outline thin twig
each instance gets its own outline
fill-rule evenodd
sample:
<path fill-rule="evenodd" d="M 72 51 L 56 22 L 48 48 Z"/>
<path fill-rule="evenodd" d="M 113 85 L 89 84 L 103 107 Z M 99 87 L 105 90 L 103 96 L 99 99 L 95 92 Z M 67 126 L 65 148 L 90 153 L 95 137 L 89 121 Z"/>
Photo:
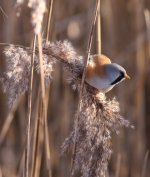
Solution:
<path fill-rule="evenodd" d="M 100 4 L 99 7 L 97 18 L 97 24 L 96 22 L 97 26 L 97 30 L 96 28 L 97 31 L 96 42 L 97 51 L 97 54 L 101 54 L 101 17 Z"/>
<path fill-rule="evenodd" d="M 27 140 L 25 152 L 25 177 L 29 177 L 29 168 L 30 152 L 30 138 L 31 138 L 30 134 L 31 130 L 30 131 L 31 127 L 31 120 L 32 104 L 32 95 L 33 89 L 32 91 L 33 85 L 33 78 L 34 62 L 35 55 L 36 41 L 36 35 L 34 35 L 33 48 L 33 50 L 31 59 L 31 63 L 30 78 L 29 89 L 28 104 L 28 109 L 27 122 L 28 120 L 27 125 L 27 133 L 26 131 Z"/>
<path fill-rule="evenodd" d="M 77 109 L 77 113 L 75 123 L 75 140 L 73 150 L 73 152 L 71 164 L 71 176 L 73 176 L 73 170 L 75 158 L 76 153 L 77 141 L 76 142 L 77 136 L 77 131 L 79 118 L 79 114 L 81 110 L 82 104 L 82 99 L 81 101 L 82 95 L 84 84 L 84 82 L 86 74 L 86 67 L 87 67 L 90 54 L 92 41 L 93 37 L 93 34 L 96 21 L 98 11 L 100 2 L 100 0 L 97 0 L 96 3 L 95 9 L 93 15 L 92 23 L 90 32 L 89 37 L 88 43 L 86 57 L 85 55 L 84 67 L 82 77 L 81 85 L 79 95 L 79 101 Z"/>
<path fill-rule="evenodd" d="M 8 18 L 8 16 L 5 12 L 1 6 L 0 5 L 0 9 L 2 13 L 5 17 L 6 18 Z"/>
<path fill-rule="evenodd" d="M 46 44 L 48 42 L 50 33 L 50 28 L 51 20 L 52 10 L 53 4 L 53 0 L 50 0 L 49 8 L 48 15 L 47 25 L 46 32 Z"/>
<path fill-rule="evenodd" d="M 44 74 L 43 62 L 42 47 L 42 38 L 40 32 L 38 35 L 38 40 L 39 56 L 40 68 L 41 84 L 42 99 L 43 105 L 44 122 L 44 134 L 45 140 L 46 156 L 46 161 L 49 177 L 51 177 L 50 159 L 50 151 L 49 142 L 48 129 L 47 124 L 48 126 L 47 119 L 46 105 L 45 98 L 45 89 Z"/>

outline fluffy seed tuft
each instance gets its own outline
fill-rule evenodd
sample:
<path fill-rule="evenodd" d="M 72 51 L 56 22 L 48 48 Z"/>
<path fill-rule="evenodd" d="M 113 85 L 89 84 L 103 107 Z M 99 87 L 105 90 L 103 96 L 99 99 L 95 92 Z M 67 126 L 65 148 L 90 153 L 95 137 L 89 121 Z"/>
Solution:
<path fill-rule="evenodd" d="M 118 101 L 115 98 L 108 100 L 104 94 L 99 92 L 92 87 L 85 83 L 81 103 L 81 110 L 79 114 L 79 119 L 78 126 L 76 134 L 74 128 L 70 135 L 62 145 L 62 152 L 67 152 L 74 143 L 75 139 L 77 142 L 77 146 L 75 154 L 75 164 L 74 171 L 77 169 L 81 171 L 83 177 L 97 177 L 104 176 L 107 169 L 108 164 L 112 152 L 111 141 L 112 133 L 114 132 L 118 133 L 121 127 L 129 127 L 130 125 L 129 121 L 125 120 L 120 114 L 120 110 Z M 19 96 L 28 90 L 29 78 L 30 71 L 31 65 L 31 49 L 27 48 L 16 47 L 13 45 L 8 46 L 4 51 L 6 58 L 6 71 L 1 79 L 3 86 L 4 91 L 8 94 L 9 104 L 11 106 L 17 98 Z M 56 62 L 61 62 L 64 68 L 69 74 L 69 83 L 72 85 L 73 89 L 77 89 L 79 92 L 81 81 L 81 77 L 83 70 L 83 58 L 77 55 L 76 51 L 68 41 L 63 42 L 59 41 L 54 43 L 43 44 L 43 65 L 45 76 L 45 81 L 47 85 L 51 82 L 52 78 L 52 71 L 54 70 L 54 66 Z M 39 74 L 38 50 L 36 50 L 35 61 L 34 65 L 38 74 Z"/>

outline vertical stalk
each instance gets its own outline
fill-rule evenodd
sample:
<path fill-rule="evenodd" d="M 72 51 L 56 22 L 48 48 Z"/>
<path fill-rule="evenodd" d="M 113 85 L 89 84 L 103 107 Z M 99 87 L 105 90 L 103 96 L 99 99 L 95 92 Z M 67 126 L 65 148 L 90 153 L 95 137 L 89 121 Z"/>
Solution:
<path fill-rule="evenodd" d="M 32 104 L 32 97 L 33 81 L 33 77 L 34 61 L 35 55 L 36 39 L 36 35 L 34 35 L 33 48 L 32 56 L 31 59 L 31 63 L 30 78 L 29 89 L 28 104 L 28 114 L 27 118 L 28 116 L 27 121 L 28 121 L 27 124 L 27 133 L 26 131 L 27 137 L 27 141 L 25 151 L 25 177 L 29 177 L 30 176 L 29 173 L 29 169 L 30 153 L 30 137 L 31 137 L 30 133 L 31 129 L 30 131 L 31 125 L 31 120 Z"/>
<path fill-rule="evenodd" d="M 77 136 L 77 130 L 78 126 L 79 116 L 81 110 L 82 104 L 82 98 L 81 100 L 83 91 L 85 77 L 86 75 L 86 68 L 88 64 L 88 62 L 90 55 L 92 41 L 93 37 L 94 29 L 96 21 L 98 10 L 100 2 L 100 0 L 97 0 L 96 3 L 95 9 L 93 15 L 92 23 L 90 32 L 88 42 L 87 48 L 87 52 L 85 57 L 84 66 L 82 77 L 81 85 L 79 93 L 79 102 L 78 104 L 76 117 L 75 124 L 75 139 L 73 149 L 73 153 L 71 163 L 71 176 L 73 176 L 74 170 L 73 172 L 74 167 L 74 163 L 76 154 L 77 142 L 76 140 Z"/>
<path fill-rule="evenodd" d="M 39 97 L 38 109 L 37 126 L 36 124 L 34 125 L 38 127 L 34 127 L 36 128 L 35 131 L 35 145 L 33 153 L 34 153 L 32 173 L 31 172 L 32 176 L 30 177 L 38 177 L 40 176 L 40 172 L 42 159 L 43 150 L 44 140 L 44 130 L 43 113 L 42 102 L 40 94 L 38 95 Z"/>
<path fill-rule="evenodd" d="M 140 34 L 145 28 L 144 20 L 143 5 L 144 7 L 143 1 L 137 0 L 133 0 L 133 4 L 134 8 L 133 10 L 134 14 L 134 25 L 136 41 L 136 55 L 135 66 L 137 70 L 137 71 L 136 75 L 138 79 L 136 83 L 135 98 L 135 114 L 137 126 L 136 127 L 137 133 L 136 131 L 136 136 L 135 140 L 136 146 L 137 147 L 135 152 L 134 153 L 134 162 L 133 160 L 134 165 L 132 169 L 132 173 L 131 176 L 134 176 L 139 177 L 142 167 L 142 162 L 145 150 L 145 124 L 144 119 L 145 121 L 145 93 L 144 95 L 145 89 L 145 76 L 146 67 L 145 63 L 146 59 L 145 54 L 145 47 L 143 42 L 144 38 Z"/>
<path fill-rule="evenodd" d="M 119 177 L 120 173 L 121 159 L 121 154 L 118 154 L 117 159 L 116 172 L 115 177 Z"/>
<path fill-rule="evenodd" d="M 49 140 L 48 129 L 47 114 L 48 105 L 49 99 L 49 95 L 50 85 L 47 89 L 46 87 L 46 91 L 45 95 L 46 93 L 45 107 L 46 111 L 45 112 L 45 122 L 44 124 L 45 128 L 44 126 L 45 134 L 45 140 L 46 138 L 45 142 L 46 158 L 46 162 L 49 175 L 49 177 L 53 176 L 52 175 L 51 173 L 50 160 L 50 155 L 51 157 L 50 153 Z M 50 34 L 50 31 L 51 27 L 50 29 L 52 14 L 53 4 L 53 0 L 50 0 L 48 14 L 47 24 L 46 33 L 46 43 L 48 42 Z"/>
<path fill-rule="evenodd" d="M 147 35 L 146 35 L 148 39 L 148 59 L 150 56 L 150 10 L 146 9 L 144 11 L 146 26 L 146 29 Z"/>
<path fill-rule="evenodd" d="M 20 97 L 13 105 L 10 111 L 5 119 L 5 121 L 1 129 L 0 134 L 0 146 L 2 144 L 10 127 L 11 124 L 14 118 L 14 115 L 17 109 L 22 97 Z"/>
<path fill-rule="evenodd" d="M 148 163 L 149 151 L 147 150 L 146 154 L 145 154 L 143 166 L 142 170 L 142 174 L 141 177 L 145 177 L 146 175 L 146 170 Z"/>
<path fill-rule="evenodd" d="M 40 68 L 41 84 L 41 91 L 42 97 L 43 109 L 44 125 L 44 134 L 45 142 L 44 140 L 45 144 L 46 159 L 46 163 L 48 171 L 49 177 L 51 177 L 50 159 L 50 152 L 49 141 L 48 130 L 47 115 L 46 105 L 45 96 L 45 87 L 44 74 L 43 61 L 42 46 L 42 37 L 40 32 L 38 35 L 38 41 L 39 57 Z"/>
<path fill-rule="evenodd" d="M 96 34 L 97 34 L 96 38 L 96 42 L 97 54 L 99 54 L 100 56 L 101 52 L 101 14 L 100 7 L 101 7 L 99 4 L 99 8 L 97 17 L 96 30 Z"/>
<path fill-rule="evenodd" d="M 49 8 L 48 13 L 47 27 L 46 30 L 46 44 L 48 42 L 50 33 L 50 28 L 51 20 L 52 10 L 53 4 L 53 0 L 50 0 Z"/>

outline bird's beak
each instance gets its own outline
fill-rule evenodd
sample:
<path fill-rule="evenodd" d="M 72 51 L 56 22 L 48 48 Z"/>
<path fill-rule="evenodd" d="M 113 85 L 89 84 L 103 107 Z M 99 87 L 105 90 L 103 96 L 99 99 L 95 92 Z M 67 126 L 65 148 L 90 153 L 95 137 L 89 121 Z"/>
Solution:
<path fill-rule="evenodd" d="M 125 74 L 125 79 L 131 79 L 129 75 Z"/>

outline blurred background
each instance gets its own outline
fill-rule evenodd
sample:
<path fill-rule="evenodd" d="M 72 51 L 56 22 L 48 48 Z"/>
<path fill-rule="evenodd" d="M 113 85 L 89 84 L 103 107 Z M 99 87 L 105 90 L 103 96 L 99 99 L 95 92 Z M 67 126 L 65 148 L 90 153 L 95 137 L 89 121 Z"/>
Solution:
<path fill-rule="evenodd" d="M 119 135 L 113 135 L 113 152 L 109 166 L 108 176 L 113 177 L 150 177 L 150 158 L 149 154 L 150 146 L 150 60 L 150 0 L 101 0 L 101 22 L 102 44 L 102 53 L 111 58 L 113 62 L 120 64 L 125 68 L 132 79 L 128 81 L 124 81 L 107 94 L 108 98 L 116 97 L 120 101 L 121 114 L 132 123 L 136 127 L 133 129 L 127 128 L 121 129 Z M 73 125 L 73 116 L 76 110 L 78 100 L 77 93 L 72 90 L 65 80 L 65 75 L 62 69 L 61 64 L 57 64 L 53 74 L 54 78 L 50 88 L 48 111 L 48 121 L 51 153 L 52 177 L 64 177 L 69 176 L 70 166 L 70 155 L 61 157 L 61 145 L 64 140 L 69 134 Z M 84 56 L 86 52 L 88 38 L 93 10 L 95 4 L 93 0 L 54 0 L 52 16 L 52 20 L 50 38 L 51 41 L 62 40 L 68 39 L 76 49 L 79 54 Z M 21 100 L 15 112 L 12 122 L 4 139 L 0 141 L 0 176 L 13 177 L 17 176 L 21 160 L 25 138 L 27 115 L 27 94 Z M 33 39 L 33 32 L 30 20 L 30 12 L 25 1 L 23 6 L 16 8 L 16 0 L 0 0 L 0 42 L 19 44 L 26 46 L 30 46 Z M 6 95 L 3 94 L 1 84 L 0 86 L 0 131 L 3 126 L 9 111 L 6 100 Z M 0 46 L 0 75 L 5 69 L 5 60 L 3 54 L 3 46 Z M 91 54 L 96 54 L 96 35 L 94 35 Z M 43 26 L 43 36 L 45 36 L 47 14 L 45 14 Z M 41 177 L 46 176 L 42 164 L 40 174 Z M 33 101 L 33 108 L 36 103 Z M 36 97 L 36 93 L 32 96 Z"/>

